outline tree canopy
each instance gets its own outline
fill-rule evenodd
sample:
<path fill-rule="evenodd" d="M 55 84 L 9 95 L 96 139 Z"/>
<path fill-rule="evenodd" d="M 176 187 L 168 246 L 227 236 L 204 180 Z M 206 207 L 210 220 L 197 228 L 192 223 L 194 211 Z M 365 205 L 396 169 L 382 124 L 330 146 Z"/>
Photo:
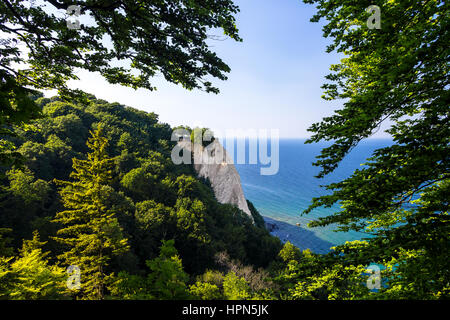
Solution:
<path fill-rule="evenodd" d="M 379 262 L 390 266 L 391 276 L 390 288 L 385 291 L 393 297 L 405 296 L 416 298 L 448 296 L 450 288 L 449 260 L 448 249 L 450 245 L 449 193 L 450 179 L 449 73 L 450 61 L 449 41 L 450 5 L 444 1 L 384 1 L 379 4 L 381 11 L 381 29 L 369 29 L 366 24 L 370 14 L 365 11 L 366 1 L 344 1 L 307 0 L 303 2 L 317 5 L 318 10 L 312 21 L 325 19 L 324 36 L 334 39 L 327 51 L 337 50 L 345 55 L 341 62 L 331 67 L 332 73 L 326 77 L 330 81 L 324 85 L 324 98 L 332 101 L 343 100 L 343 107 L 310 128 L 313 135 L 308 143 L 332 139 L 332 145 L 323 149 L 315 164 L 321 167 L 320 177 L 332 172 L 344 158 L 361 140 L 369 137 L 378 130 L 381 123 L 389 120 L 391 125 L 387 132 L 392 136 L 393 144 L 375 151 L 363 168 L 355 171 L 348 179 L 326 186 L 333 194 L 314 199 L 313 203 L 304 213 L 321 206 L 328 207 L 338 202 L 342 204 L 342 210 L 313 222 L 310 226 L 322 226 L 336 223 L 340 230 L 356 230 L 366 232 L 370 237 L 367 241 L 368 245 L 348 245 L 344 252 L 357 263 Z"/>
<path fill-rule="evenodd" d="M 84 96 L 81 91 L 69 89 L 67 81 L 77 79 L 76 70 L 85 70 L 98 73 L 110 83 L 151 90 L 156 89 L 153 79 L 159 76 L 172 83 L 178 84 L 189 90 L 199 89 L 215 93 L 220 91 L 212 83 L 213 79 L 226 80 L 230 68 L 210 47 L 210 41 L 222 37 L 214 32 L 222 32 L 224 36 L 241 42 L 235 22 L 235 15 L 240 9 L 230 0 L 193 1 L 189 0 L 169 1 L 147 0 L 143 1 L 125 0 L 116 1 L 46 0 L 38 2 L 32 1 L 5 0 L 0 3 L 0 137 L 0 165 L 20 165 L 23 159 L 6 137 L 12 134 L 10 126 L 24 124 L 40 116 L 40 110 L 29 96 L 34 93 L 33 89 L 56 89 L 65 96 Z M 72 25 L 73 20 L 77 20 L 76 27 Z"/>
<path fill-rule="evenodd" d="M 208 76 L 224 80 L 230 69 L 210 48 L 208 44 L 213 29 L 221 29 L 225 35 L 240 42 L 234 16 L 239 10 L 231 0 L 209 1 L 155 1 L 151 0 L 139 1 L 124 0 L 116 1 L 108 1 L 46 0 L 41 4 L 30 5 L 29 1 L 18 1 L 4 0 L 0 5 L 0 30 L 9 37 L 2 41 L 0 65 L 8 76 L 18 80 L 20 84 L 38 88 L 67 89 L 66 80 L 77 78 L 73 70 L 77 68 L 100 73 L 107 81 L 137 88 L 155 89 L 150 79 L 161 73 L 166 80 L 183 86 L 188 89 L 201 88 L 214 93 L 218 90 L 208 81 Z M 74 11 L 74 5 L 80 7 L 80 16 L 85 16 L 89 23 L 80 23 L 79 29 L 69 28 L 67 20 Z M 18 70 L 12 64 L 27 64 Z"/>
<path fill-rule="evenodd" d="M 36 256 L 36 263 L 47 263 L 49 268 L 78 266 L 81 273 L 81 289 L 70 290 L 55 298 L 67 297 L 88 299 L 117 298 L 134 298 L 139 299 L 173 297 L 189 297 L 189 281 L 207 270 L 215 268 L 215 254 L 226 251 L 232 258 L 256 267 L 267 267 L 281 248 L 280 240 L 270 235 L 263 225 L 254 225 L 249 217 L 235 206 L 218 203 L 209 184 L 198 177 L 192 165 L 174 165 L 169 157 L 175 142 L 171 141 L 172 130 L 169 125 L 159 122 L 157 115 L 114 103 L 109 103 L 86 93 L 87 101 L 66 101 L 60 96 L 50 98 L 34 97 L 36 104 L 42 109 L 43 117 L 33 121 L 28 131 L 19 126 L 14 128 L 15 138 L 11 141 L 18 152 L 26 158 L 23 168 L 1 167 L 0 212 L 0 257 L 6 279 L 14 274 L 10 273 L 24 239 L 30 239 L 36 229 L 45 243 L 48 261 Z M 181 275 L 174 288 L 163 288 L 164 279 L 172 273 Z M 9 298 L 12 291 L 20 289 L 8 285 L 0 289 L 0 293 Z M 257 210 L 253 207 L 252 215 L 263 221 Z M 165 250 L 159 251 L 163 240 Z M 59 293 L 59 287 L 52 287 L 55 291 Z M 147 281 L 149 286 L 141 287 Z"/>
<path fill-rule="evenodd" d="M 74 99 L 66 83 L 75 77 L 76 68 L 99 73 L 110 83 L 155 90 L 151 79 L 161 73 L 166 80 L 190 89 L 218 92 L 210 78 L 225 79 L 229 68 L 209 47 L 210 30 L 220 29 L 229 37 L 240 42 L 234 16 L 239 10 L 231 0 L 129 1 L 42 0 L 39 5 L 29 6 L 26 1 L 5 0 L 0 3 L 0 32 L 6 36 L 0 44 L 0 298 L 12 299 L 192 299 L 442 299 L 450 297 L 450 221 L 448 212 L 450 189 L 449 30 L 450 4 L 439 0 L 380 1 L 381 23 L 377 30 L 368 27 L 367 1 L 303 0 L 318 7 L 313 22 L 325 19 L 324 36 L 333 38 L 328 50 L 344 54 L 340 63 L 332 66 L 323 98 L 343 104 L 334 114 L 311 126 L 312 137 L 306 142 L 333 141 L 317 158 L 321 178 L 335 170 L 356 145 L 376 132 L 388 120 L 392 142 L 374 152 L 364 165 L 347 178 L 327 186 L 330 193 L 314 199 L 304 215 L 318 207 L 341 204 L 341 210 L 311 222 L 309 227 L 335 225 L 338 231 L 365 231 L 367 238 L 337 246 L 325 255 L 300 250 L 288 242 L 283 245 L 266 230 L 264 219 L 248 200 L 253 220 L 235 206 L 218 202 L 208 181 L 198 178 L 192 165 L 175 165 L 169 157 L 176 142 L 171 141 L 172 127 L 158 121 L 157 115 L 95 98 L 92 94 L 78 92 L 84 99 Z M 81 287 L 73 291 L 66 287 L 67 265 L 80 267 Z M 68 27 L 66 10 L 79 6 L 83 21 L 78 28 Z M 59 95 L 48 99 L 33 89 L 59 89 Z M 367 270 L 369 265 L 379 272 L 380 286 L 373 290 L 374 275 Z"/>

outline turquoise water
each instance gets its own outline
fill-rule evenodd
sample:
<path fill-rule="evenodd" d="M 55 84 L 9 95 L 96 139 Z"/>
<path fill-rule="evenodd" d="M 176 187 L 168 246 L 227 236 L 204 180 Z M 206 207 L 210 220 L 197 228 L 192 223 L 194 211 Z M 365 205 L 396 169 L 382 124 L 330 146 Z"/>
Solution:
<path fill-rule="evenodd" d="M 338 204 L 331 208 L 317 208 L 307 215 L 300 215 L 311 203 L 311 199 L 330 192 L 319 186 L 342 180 L 350 175 L 353 171 L 361 166 L 372 153 L 376 149 L 387 146 L 391 143 L 389 140 L 371 139 L 364 141 L 347 156 L 336 171 L 322 179 L 313 178 L 319 172 L 319 168 L 312 166 L 315 158 L 326 144 L 304 144 L 304 140 L 287 140 L 280 140 L 279 155 L 279 170 L 277 174 L 269 176 L 260 175 L 260 169 L 263 165 L 235 164 L 240 175 L 244 194 L 255 206 L 268 222 L 275 221 L 279 229 L 272 232 L 283 241 L 290 241 L 302 249 L 308 248 L 316 252 L 326 252 L 332 246 L 344 243 L 346 241 L 361 239 L 365 235 L 357 232 L 334 232 L 335 226 L 312 228 L 306 226 L 308 222 L 316 218 L 332 214 L 340 209 Z M 300 227 L 295 225 L 300 222 Z"/>

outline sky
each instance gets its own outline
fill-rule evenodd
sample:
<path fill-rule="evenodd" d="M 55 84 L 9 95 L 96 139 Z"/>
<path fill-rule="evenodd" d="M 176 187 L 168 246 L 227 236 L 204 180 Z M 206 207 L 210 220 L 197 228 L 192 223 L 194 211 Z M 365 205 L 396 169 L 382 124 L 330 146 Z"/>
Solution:
<path fill-rule="evenodd" d="M 339 62 L 340 56 L 335 53 L 325 53 L 326 47 L 331 41 L 322 37 L 321 23 L 313 23 L 309 21 L 315 11 L 314 6 L 305 4 L 300 0 L 235 0 L 241 11 L 236 17 L 240 35 L 244 42 L 236 42 L 230 38 L 224 41 L 210 41 L 214 51 L 232 68 L 227 81 L 212 81 L 221 90 L 218 95 L 197 90 L 189 91 L 181 87 L 167 82 L 161 77 L 153 79 L 158 91 L 138 90 L 109 84 L 98 74 L 82 71 L 77 73 L 80 80 L 70 82 L 70 87 L 81 89 L 109 102 L 118 102 L 139 109 L 158 114 L 160 120 L 173 126 L 183 125 L 205 127 L 222 132 L 226 130 L 271 129 L 278 129 L 281 138 L 304 138 L 311 135 L 306 129 L 313 123 L 319 121 L 341 107 L 341 102 L 328 102 L 321 99 L 322 91 L 321 86 L 325 81 L 324 76 L 329 73 L 329 65 Z"/>

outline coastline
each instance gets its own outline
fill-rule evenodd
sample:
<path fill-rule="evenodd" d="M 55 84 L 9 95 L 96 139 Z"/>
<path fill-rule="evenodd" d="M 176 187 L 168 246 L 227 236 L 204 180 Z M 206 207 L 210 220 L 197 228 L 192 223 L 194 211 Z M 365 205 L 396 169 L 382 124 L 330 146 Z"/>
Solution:
<path fill-rule="evenodd" d="M 321 254 L 329 252 L 331 247 L 334 246 L 333 244 L 316 236 L 313 232 L 306 229 L 300 226 L 293 225 L 283 221 L 277 220 L 266 216 L 262 216 L 266 224 L 266 228 L 269 230 L 270 234 L 277 237 L 284 243 L 289 241 L 296 246 L 301 250 L 309 249 L 315 253 L 319 253 Z"/>

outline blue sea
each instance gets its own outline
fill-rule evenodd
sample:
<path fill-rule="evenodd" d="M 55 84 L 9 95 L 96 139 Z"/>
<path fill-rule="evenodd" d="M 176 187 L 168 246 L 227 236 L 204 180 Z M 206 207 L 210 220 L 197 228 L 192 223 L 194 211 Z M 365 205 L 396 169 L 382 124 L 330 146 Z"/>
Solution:
<path fill-rule="evenodd" d="M 260 168 L 268 165 L 254 164 L 248 164 L 248 140 L 246 140 L 247 164 L 235 164 L 240 177 L 245 197 L 252 202 L 267 222 L 275 223 L 278 229 L 271 232 L 284 242 L 289 241 L 303 250 L 308 248 L 317 253 L 324 253 L 329 251 L 330 247 L 366 237 L 366 235 L 356 232 L 335 232 L 335 226 L 308 228 L 307 223 L 314 219 L 332 214 L 340 209 L 338 204 L 330 208 L 317 208 L 307 215 L 300 214 L 310 205 L 313 197 L 329 194 L 331 192 L 320 186 L 339 181 L 350 176 L 354 170 L 359 168 L 371 156 L 373 151 L 379 148 L 389 146 L 392 142 L 386 139 L 369 139 L 362 142 L 342 161 L 339 167 L 331 174 L 322 179 L 315 178 L 320 169 L 312 165 L 316 157 L 327 144 L 323 143 L 315 144 L 304 144 L 305 140 L 285 139 L 279 141 L 279 172 L 274 175 L 260 175 Z M 234 157 L 236 162 L 237 152 L 235 148 Z M 229 152 L 229 148 L 224 142 L 225 147 Z"/>

